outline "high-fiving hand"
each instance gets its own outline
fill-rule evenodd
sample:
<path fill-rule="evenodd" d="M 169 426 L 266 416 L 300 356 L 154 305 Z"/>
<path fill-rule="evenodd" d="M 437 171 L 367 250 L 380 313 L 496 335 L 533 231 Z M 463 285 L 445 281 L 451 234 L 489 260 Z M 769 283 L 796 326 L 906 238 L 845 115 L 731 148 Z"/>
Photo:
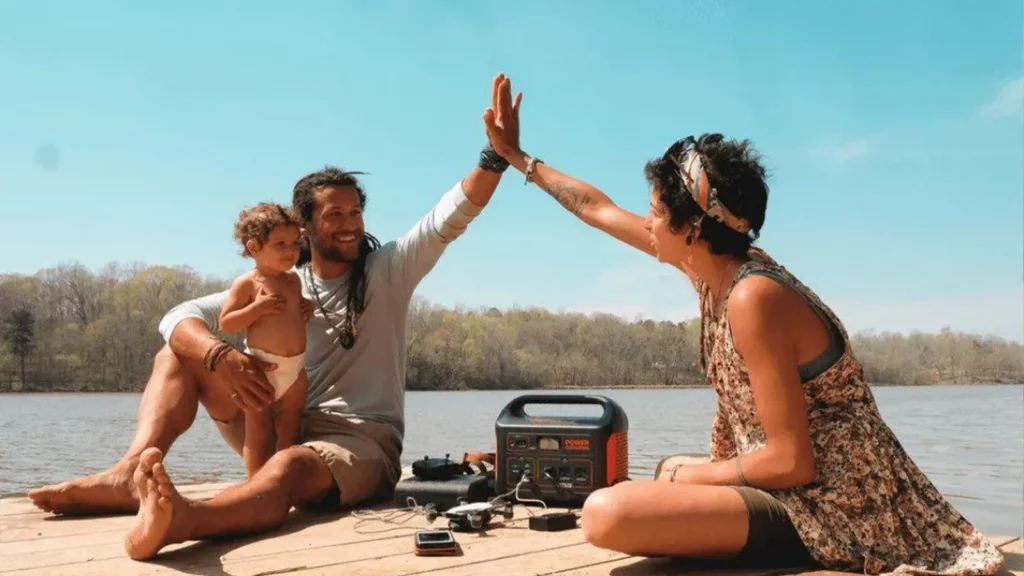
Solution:
<path fill-rule="evenodd" d="M 520 151 L 520 135 L 519 110 L 522 97 L 522 92 L 516 95 L 514 103 L 512 97 L 511 80 L 503 74 L 498 74 L 493 81 L 491 106 L 487 108 L 483 116 L 486 132 L 493 148 L 499 155 L 506 159 Z"/>

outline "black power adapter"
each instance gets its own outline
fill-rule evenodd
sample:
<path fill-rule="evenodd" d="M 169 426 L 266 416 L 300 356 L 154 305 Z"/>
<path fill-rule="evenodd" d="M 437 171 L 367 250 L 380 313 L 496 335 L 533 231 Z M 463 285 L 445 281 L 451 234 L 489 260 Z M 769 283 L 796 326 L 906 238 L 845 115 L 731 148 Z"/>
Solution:
<path fill-rule="evenodd" d="M 576 528 L 577 518 L 577 514 L 570 512 L 564 513 L 550 513 L 539 516 L 533 516 L 529 518 L 529 529 L 539 531 L 562 531 Z"/>

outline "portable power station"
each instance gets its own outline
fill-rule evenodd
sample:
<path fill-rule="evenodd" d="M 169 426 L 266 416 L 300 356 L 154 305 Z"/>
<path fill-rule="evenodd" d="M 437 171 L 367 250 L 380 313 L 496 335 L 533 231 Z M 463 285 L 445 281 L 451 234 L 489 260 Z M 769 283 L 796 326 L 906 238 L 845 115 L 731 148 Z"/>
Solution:
<path fill-rule="evenodd" d="M 503 494 L 515 489 L 523 478 L 528 478 L 520 485 L 518 497 L 538 499 L 548 503 L 581 503 L 591 492 L 627 479 L 629 465 L 628 442 L 628 419 L 623 409 L 611 399 L 601 395 L 546 395 L 528 394 L 516 398 L 506 405 L 496 420 L 495 493 Z M 546 405 L 574 405 L 593 404 L 603 407 L 602 415 L 595 417 L 533 416 L 524 411 L 527 404 Z"/>

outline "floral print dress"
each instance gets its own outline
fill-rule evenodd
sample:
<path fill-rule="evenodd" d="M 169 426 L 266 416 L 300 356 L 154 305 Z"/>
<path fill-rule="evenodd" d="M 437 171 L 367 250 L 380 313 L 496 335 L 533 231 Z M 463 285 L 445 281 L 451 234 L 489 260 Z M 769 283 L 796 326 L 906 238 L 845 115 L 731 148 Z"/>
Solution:
<path fill-rule="evenodd" d="M 791 521 L 811 555 L 825 567 L 836 570 L 855 570 L 867 573 L 945 574 L 968 575 L 997 573 L 1004 559 L 994 545 L 955 510 L 916 466 L 882 418 L 862 370 L 851 349 L 845 328 L 821 299 L 762 251 L 755 248 L 750 253 L 752 260 L 744 263 L 727 289 L 720 316 L 716 318 L 709 289 L 703 282 L 697 282 L 701 311 L 701 364 L 719 400 L 712 432 L 710 457 L 717 462 L 764 447 L 765 435 L 758 418 L 743 359 L 735 349 L 727 319 L 728 295 L 739 279 L 759 269 L 782 276 L 833 321 L 845 341 L 845 353 L 832 366 L 803 385 L 817 474 L 811 483 L 796 488 L 768 491 L 787 508 Z"/>

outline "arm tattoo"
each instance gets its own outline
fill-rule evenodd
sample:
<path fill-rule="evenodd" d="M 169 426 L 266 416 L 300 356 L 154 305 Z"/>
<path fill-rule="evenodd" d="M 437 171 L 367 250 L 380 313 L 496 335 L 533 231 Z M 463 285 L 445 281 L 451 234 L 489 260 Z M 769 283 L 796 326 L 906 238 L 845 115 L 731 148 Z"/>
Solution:
<path fill-rule="evenodd" d="M 590 201 L 590 197 L 589 193 L 580 193 L 573 184 L 564 182 L 557 182 L 542 188 L 566 209 L 578 217 L 580 217 L 585 207 Z"/>

